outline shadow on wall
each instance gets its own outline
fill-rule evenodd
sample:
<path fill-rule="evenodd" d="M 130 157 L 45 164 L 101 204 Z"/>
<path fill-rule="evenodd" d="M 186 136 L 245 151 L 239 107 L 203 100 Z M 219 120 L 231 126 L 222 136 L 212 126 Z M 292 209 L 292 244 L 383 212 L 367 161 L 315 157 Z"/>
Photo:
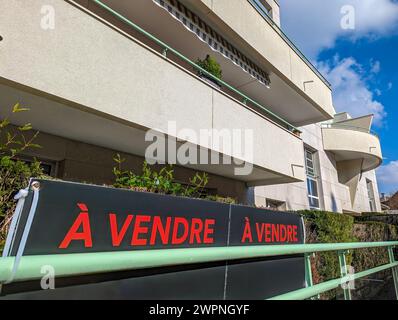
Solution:
<path fill-rule="evenodd" d="M 333 212 L 338 212 L 338 208 L 336 199 L 334 194 L 332 192 L 331 199 L 331 203 L 332 207 L 331 208 Z"/>

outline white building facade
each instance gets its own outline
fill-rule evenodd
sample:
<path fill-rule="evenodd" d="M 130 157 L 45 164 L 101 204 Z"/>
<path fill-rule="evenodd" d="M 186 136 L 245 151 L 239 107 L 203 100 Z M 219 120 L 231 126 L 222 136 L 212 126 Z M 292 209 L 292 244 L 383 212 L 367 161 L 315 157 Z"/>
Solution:
<path fill-rule="evenodd" d="M 305 210 L 309 209 L 343 213 L 355 215 L 365 212 L 381 212 L 381 207 L 376 176 L 374 167 L 380 166 L 381 160 L 381 153 L 375 154 L 373 160 L 369 160 L 370 167 L 365 166 L 367 156 L 359 150 L 331 151 L 325 150 L 325 143 L 324 136 L 330 134 L 326 131 L 334 126 L 330 124 L 314 124 L 302 128 L 303 134 L 307 180 L 303 182 L 289 184 L 258 187 L 255 190 L 256 205 L 278 210 Z M 357 127 L 351 126 L 346 122 L 339 125 L 335 124 L 336 130 L 346 130 L 348 135 L 356 135 L 352 131 L 358 130 L 359 134 L 366 134 L 373 135 L 374 148 L 380 150 L 379 139 L 369 132 L 369 127 Z M 353 137 L 347 136 L 348 142 L 352 143 Z M 369 152 L 373 150 L 373 145 L 369 145 Z M 332 139 L 339 139 L 339 136 L 332 136 Z M 342 116 L 347 117 L 347 115 L 341 114 L 336 117 Z M 369 121 L 372 117 L 365 117 Z"/>
<path fill-rule="evenodd" d="M 150 143 L 145 138 L 148 131 L 155 131 L 169 138 L 177 139 L 177 146 L 188 144 L 212 157 L 229 158 L 229 162 L 211 163 L 175 161 L 175 177 L 179 182 L 187 183 L 194 172 L 200 171 L 209 173 L 208 193 L 235 198 L 240 203 L 279 208 L 285 210 L 310 208 L 351 213 L 380 210 L 374 169 L 381 163 L 380 141 L 370 131 L 371 117 L 355 119 L 342 115 L 335 116 L 330 84 L 281 31 L 279 6 L 276 0 L 42 0 L 0 2 L 0 12 L 7 12 L 0 21 L 0 118 L 8 117 L 10 109 L 17 102 L 30 108 L 30 112 L 9 117 L 14 126 L 29 122 L 40 134 L 37 141 L 43 148 L 26 152 L 26 159 L 37 158 L 46 165 L 47 173 L 59 179 L 111 185 L 114 154 L 119 153 L 126 159 L 126 169 L 140 170 Z M 253 151 L 248 158 L 239 150 L 227 148 L 216 141 L 218 132 L 250 131 L 252 135 L 251 146 Z M 203 59 L 208 55 L 214 57 L 222 68 L 222 81 L 209 81 L 197 67 L 197 59 Z M 200 141 L 186 134 L 186 129 L 199 135 L 202 129 L 211 132 L 208 140 Z M 237 176 L 236 171 L 243 164 L 254 168 L 246 174 Z M 164 161 L 170 163 L 175 155 L 167 147 Z M 352 122 L 343 128 L 334 122 Z"/>

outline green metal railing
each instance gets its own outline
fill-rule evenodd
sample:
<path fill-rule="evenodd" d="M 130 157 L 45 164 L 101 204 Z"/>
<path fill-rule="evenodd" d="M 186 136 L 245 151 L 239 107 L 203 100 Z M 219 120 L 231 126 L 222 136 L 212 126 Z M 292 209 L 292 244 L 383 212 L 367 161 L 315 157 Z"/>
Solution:
<path fill-rule="evenodd" d="M 163 49 L 163 53 L 165 56 L 170 53 L 175 55 L 178 58 L 185 62 L 196 70 L 207 76 L 239 96 L 244 104 L 249 102 L 266 114 L 272 119 L 275 119 L 275 122 L 279 122 L 285 126 L 289 131 L 294 132 L 300 133 L 301 131 L 293 125 L 287 121 L 271 111 L 255 100 L 251 98 L 234 87 L 210 73 L 201 67 L 196 63 L 185 56 L 181 53 L 159 39 L 136 24 L 121 14 L 99 0 L 91 0 L 95 3 L 104 9 L 115 17 L 158 45 Z"/>
<path fill-rule="evenodd" d="M 353 243 L 319 244 L 283 245 L 202 248 L 188 249 L 174 249 L 93 253 L 28 256 L 23 256 L 20 261 L 17 270 L 13 273 L 15 257 L 0 258 L 0 283 L 7 283 L 11 278 L 13 282 L 41 279 L 43 275 L 40 268 L 44 265 L 51 265 L 54 269 L 57 277 L 75 276 L 151 268 L 235 260 L 280 256 L 296 254 L 305 254 L 305 276 L 307 287 L 278 296 L 272 298 L 272 300 L 303 299 L 314 297 L 325 292 L 339 287 L 348 281 L 358 279 L 385 270 L 392 269 L 395 289 L 398 298 L 398 263 L 394 257 L 393 248 L 398 246 L 398 241 L 393 242 Z M 388 264 L 354 274 L 348 274 L 345 256 L 348 250 L 371 248 L 388 248 L 389 260 Z M 310 256 L 318 252 L 325 252 L 328 251 L 337 251 L 342 272 L 341 278 L 314 285 L 312 281 Z M 350 288 L 344 288 L 344 299 L 351 299 Z"/>

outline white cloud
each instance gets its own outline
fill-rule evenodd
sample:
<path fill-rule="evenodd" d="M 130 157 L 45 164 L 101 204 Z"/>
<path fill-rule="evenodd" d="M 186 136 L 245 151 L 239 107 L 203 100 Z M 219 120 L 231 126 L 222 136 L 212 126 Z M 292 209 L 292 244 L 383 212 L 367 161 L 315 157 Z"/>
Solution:
<path fill-rule="evenodd" d="M 392 89 L 393 85 L 392 81 L 391 83 L 390 81 L 387 86 L 387 89 L 390 90 Z"/>
<path fill-rule="evenodd" d="M 386 115 L 383 104 L 376 100 L 375 99 L 374 94 L 368 87 L 366 83 L 366 74 L 362 66 L 352 57 L 340 59 L 337 55 L 332 61 L 322 62 L 318 63 L 318 67 L 322 73 L 326 76 L 331 83 L 333 88 L 333 99 L 335 108 L 337 112 L 347 112 L 354 117 L 370 114 L 374 114 L 374 125 L 381 126 Z"/>
<path fill-rule="evenodd" d="M 376 38 L 398 31 L 398 2 L 391 0 L 280 0 L 281 9 L 282 27 L 292 39 L 310 58 L 315 59 L 318 53 L 323 49 L 333 47 L 337 38 L 342 37 L 348 37 L 354 41 L 363 37 Z M 342 29 L 341 22 L 343 16 L 340 9 L 349 4 L 355 8 L 355 30 Z"/>
<path fill-rule="evenodd" d="M 391 162 L 387 164 L 382 166 L 376 171 L 380 188 L 382 192 L 390 193 L 398 191 L 398 161 L 391 161 Z"/>
<path fill-rule="evenodd" d="M 373 58 L 370 62 L 371 67 L 370 70 L 372 73 L 376 74 L 380 72 L 381 70 L 381 66 L 380 61 L 373 61 Z"/>

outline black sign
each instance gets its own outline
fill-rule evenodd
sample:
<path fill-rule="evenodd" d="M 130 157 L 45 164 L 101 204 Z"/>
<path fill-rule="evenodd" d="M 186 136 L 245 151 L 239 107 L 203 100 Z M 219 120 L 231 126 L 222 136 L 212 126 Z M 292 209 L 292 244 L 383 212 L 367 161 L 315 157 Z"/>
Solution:
<path fill-rule="evenodd" d="M 9 241 L 8 256 L 16 256 L 23 249 L 23 255 L 40 255 L 182 248 L 297 244 L 304 243 L 304 232 L 301 218 L 297 215 L 255 208 L 187 198 L 57 181 L 33 180 L 17 225 L 8 235 L 15 240 Z M 184 266 L 56 279 L 56 290 L 25 291 L 37 290 L 37 282 L 4 285 L 3 294 L 12 294 L 5 297 L 42 298 L 81 298 L 134 299 L 263 299 L 288 291 L 304 287 L 304 257 L 298 256 L 257 259 Z M 39 191 L 34 192 L 32 185 L 37 186 Z"/>

